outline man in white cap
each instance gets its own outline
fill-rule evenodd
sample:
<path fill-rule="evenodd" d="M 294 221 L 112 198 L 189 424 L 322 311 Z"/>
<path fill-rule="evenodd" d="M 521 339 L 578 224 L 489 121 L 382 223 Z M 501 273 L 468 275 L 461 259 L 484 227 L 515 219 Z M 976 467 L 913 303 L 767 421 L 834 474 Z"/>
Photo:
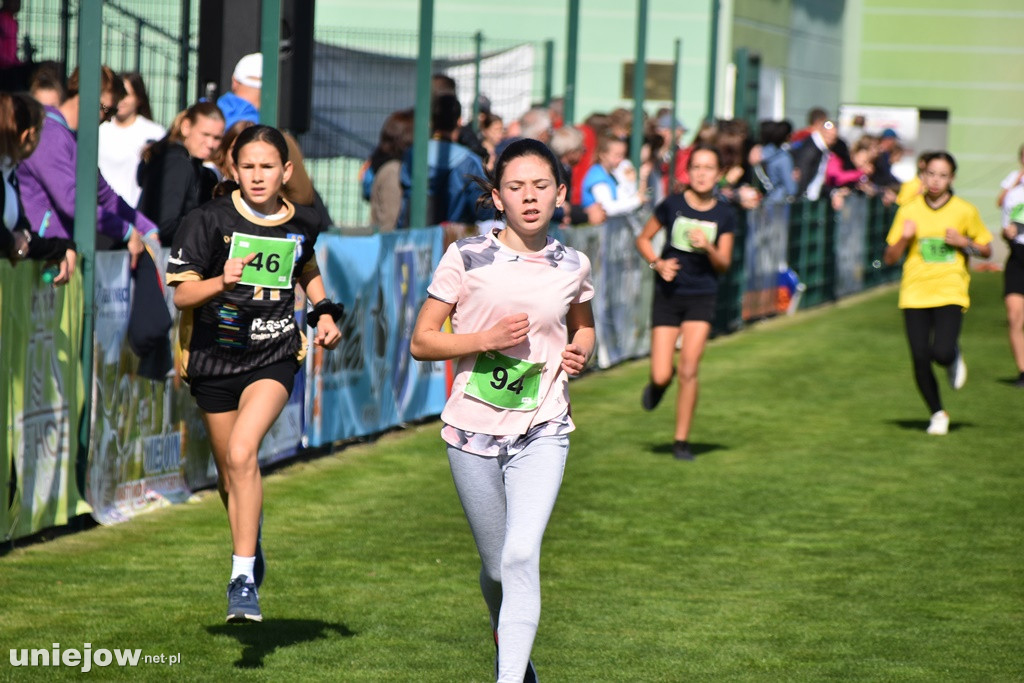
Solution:
<path fill-rule="evenodd" d="M 259 53 L 251 53 L 241 58 L 236 65 L 232 75 L 231 91 L 224 94 L 216 101 L 225 118 L 225 130 L 229 129 L 235 123 L 240 120 L 248 120 L 259 124 L 259 111 L 262 81 L 263 54 Z"/>

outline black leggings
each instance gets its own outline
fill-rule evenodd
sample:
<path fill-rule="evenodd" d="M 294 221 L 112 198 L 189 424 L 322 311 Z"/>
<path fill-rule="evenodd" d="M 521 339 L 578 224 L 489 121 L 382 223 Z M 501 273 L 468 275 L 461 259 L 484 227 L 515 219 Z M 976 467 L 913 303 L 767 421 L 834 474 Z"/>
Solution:
<path fill-rule="evenodd" d="M 905 327 L 911 353 L 915 379 L 919 390 L 932 413 L 943 410 L 936 380 L 931 367 L 932 361 L 947 367 L 955 361 L 958 339 L 962 323 L 963 311 L 961 306 L 950 305 L 934 308 L 904 309 Z"/>

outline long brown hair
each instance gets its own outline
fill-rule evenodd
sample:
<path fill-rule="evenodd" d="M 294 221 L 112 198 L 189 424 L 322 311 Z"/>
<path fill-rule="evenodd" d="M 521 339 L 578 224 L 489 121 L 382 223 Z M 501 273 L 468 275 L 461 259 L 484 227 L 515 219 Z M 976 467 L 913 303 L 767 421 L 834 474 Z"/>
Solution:
<path fill-rule="evenodd" d="M 23 151 L 22 136 L 26 131 L 33 130 L 39 132 L 42 127 L 45 113 L 43 108 L 33 97 L 20 93 L 0 92 L 0 158 L 16 163 L 23 160 Z"/>
<path fill-rule="evenodd" d="M 144 118 L 152 120 L 153 116 L 148 93 L 141 74 L 134 72 L 126 72 L 121 75 L 122 79 L 129 83 L 136 99 L 136 113 Z"/>
<path fill-rule="evenodd" d="M 229 128 L 225 132 L 222 138 L 220 147 L 211 155 L 210 160 L 217 168 L 224 180 L 231 180 L 231 161 L 228 155 L 235 141 L 242 131 L 257 124 L 250 120 L 243 119 L 236 122 Z"/>
<path fill-rule="evenodd" d="M 214 102 L 197 102 L 176 116 L 164 138 L 145 148 L 140 156 L 144 163 L 148 163 L 157 155 L 163 152 L 170 144 L 183 142 L 184 138 L 181 130 L 183 122 L 187 120 L 194 125 L 200 116 L 217 120 L 224 121 L 224 115 Z"/>

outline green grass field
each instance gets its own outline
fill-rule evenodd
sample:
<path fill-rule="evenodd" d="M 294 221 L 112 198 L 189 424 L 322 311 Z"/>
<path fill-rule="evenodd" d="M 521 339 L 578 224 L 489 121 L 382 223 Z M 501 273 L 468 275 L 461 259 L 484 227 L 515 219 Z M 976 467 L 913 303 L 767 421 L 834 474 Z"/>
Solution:
<path fill-rule="evenodd" d="M 941 384 L 953 427 L 947 437 L 926 436 L 927 411 L 913 384 L 894 288 L 712 341 L 703 362 L 701 399 L 692 440 L 699 458 L 690 464 L 671 459 L 672 397 L 651 414 L 638 408 L 648 365 L 636 361 L 572 383 L 577 424 L 562 492 L 546 537 L 542 561 L 543 615 L 533 655 L 542 681 L 1024 681 L 1024 467 L 1021 420 L 1024 392 L 1009 385 L 1015 374 L 1006 341 L 1000 274 L 977 274 L 962 339 L 970 374 L 966 388 L 956 394 Z M 198 503 L 162 510 L 115 528 L 98 528 L 18 549 L 0 558 L 0 681 L 66 678 L 169 680 L 491 681 L 493 650 L 486 613 L 477 585 L 478 560 L 450 478 L 436 422 L 277 471 L 265 480 L 268 573 L 261 597 L 263 625 L 223 625 L 230 547 L 226 517 L 216 496 L 206 492 Z M 141 648 L 143 656 L 180 655 L 180 663 L 98 668 L 81 675 L 75 667 L 11 667 L 8 652 L 14 648 L 54 649 Z"/>

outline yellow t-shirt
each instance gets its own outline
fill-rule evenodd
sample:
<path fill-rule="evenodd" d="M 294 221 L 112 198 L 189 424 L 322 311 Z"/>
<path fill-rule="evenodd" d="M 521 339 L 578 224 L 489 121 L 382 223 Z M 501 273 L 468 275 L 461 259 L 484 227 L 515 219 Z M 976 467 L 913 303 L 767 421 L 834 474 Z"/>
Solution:
<path fill-rule="evenodd" d="M 922 193 L 922 180 L 916 175 L 913 179 L 903 182 L 896 198 L 896 204 L 899 206 L 904 206 Z"/>
<path fill-rule="evenodd" d="M 956 304 L 967 310 L 970 304 L 968 290 L 970 279 L 966 259 L 962 251 L 945 244 L 946 229 L 951 227 L 977 244 L 984 245 L 992 242 L 992 236 L 983 223 L 976 207 L 954 195 L 941 208 L 933 209 L 927 205 L 923 195 L 920 195 L 899 209 L 885 241 L 891 245 L 899 241 L 906 220 L 916 222 L 916 234 L 908 246 L 902 277 L 898 304 L 900 308 L 930 308 Z"/>

